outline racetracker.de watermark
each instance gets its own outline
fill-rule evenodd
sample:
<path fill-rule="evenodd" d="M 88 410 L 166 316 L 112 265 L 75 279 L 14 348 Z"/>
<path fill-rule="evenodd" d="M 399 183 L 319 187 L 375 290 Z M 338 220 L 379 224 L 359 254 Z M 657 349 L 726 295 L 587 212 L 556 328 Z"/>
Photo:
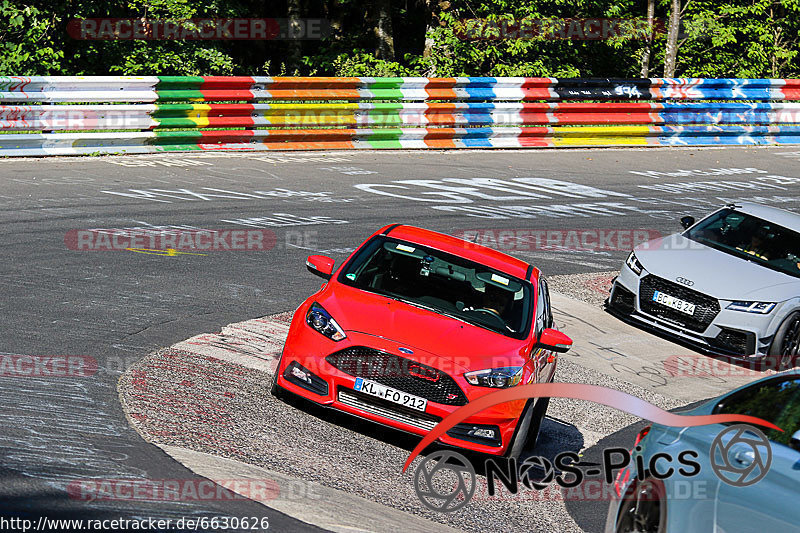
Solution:
<path fill-rule="evenodd" d="M 277 239 L 275 232 L 268 229 L 177 229 L 122 228 L 118 229 L 74 229 L 67 232 L 64 241 L 68 249 L 76 251 L 164 251 L 169 250 L 202 252 L 221 251 L 267 251 L 275 247 Z"/>
<path fill-rule="evenodd" d="M 580 502 L 601 501 L 615 501 L 624 497 L 620 492 L 622 486 L 617 482 L 608 483 L 601 479 L 585 479 L 576 485 L 569 487 L 563 487 L 557 483 L 550 483 L 541 489 L 520 487 L 517 493 L 512 493 L 501 485 L 496 486 L 496 494 L 490 495 L 488 489 L 488 481 L 479 477 L 476 490 L 471 502 L 492 500 L 507 501 L 552 501 L 561 502 L 576 501 Z M 667 498 L 671 500 L 692 500 L 711 499 L 713 495 L 714 483 L 704 479 L 676 479 L 669 484 Z M 652 493 L 647 493 L 639 497 L 644 499 L 657 497 Z"/>
<path fill-rule="evenodd" d="M 701 378 L 708 377 L 724 378 L 745 377 L 751 377 L 755 379 L 765 376 L 764 370 L 778 370 L 777 364 L 766 361 L 761 361 L 757 368 L 733 364 L 710 356 L 700 355 L 671 355 L 662 362 L 666 372 L 673 377 Z M 777 368 L 769 368 L 771 364 Z"/>
<path fill-rule="evenodd" d="M 98 371 L 98 361 L 92 357 L 81 355 L 65 355 L 49 356 L 0 353 L 0 377 L 29 377 L 33 378 L 50 377 L 90 377 Z"/>
<path fill-rule="evenodd" d="M 666 25 L 663 19 L 619 18 L 555 18 L 498 20 L 494 19 L 476 18 L 459 20 L 454 32 L 461 40 L 608 40 L 613 39 L 636 40 L 649 40 L 660 34 L 666 34 Z"/>
<path fill-rule="evenodd" d="M 252 500 L 263 502 L 274 500 L 279 497 L 281 492 L 278 483 L 271 479 L 229 479 L 213 481 L 202 479 L 157 479 L 153 480 L 137 479 L 85 479 L 72 481 L 66 486 L 69 499 L 83 501 L 131 501 L 170 502 Z"/>
<path fill-rule="evenodd" d="M 67 25 L 67 32 L 73 39 L 80 40 L 318 40 L 330 36 L 330 21 L 326 19 L 299 18 L 295 19 L 251 18 L 198 18 L 179 20 L 104 18 L 90 18 L 88 19 L 71 19 Z"/>
<path fill-rule="evenodd" d="M 455 236 L 468 242 L 504 251 L 548 251 L 569 250 L 592 251 L 629 251 L 638 245 L 663 235 L 655 229 L 577 229 L 539 230 L 526 228 L 508 229 L 489 229 L 469 229 L 456 232 Z"/>

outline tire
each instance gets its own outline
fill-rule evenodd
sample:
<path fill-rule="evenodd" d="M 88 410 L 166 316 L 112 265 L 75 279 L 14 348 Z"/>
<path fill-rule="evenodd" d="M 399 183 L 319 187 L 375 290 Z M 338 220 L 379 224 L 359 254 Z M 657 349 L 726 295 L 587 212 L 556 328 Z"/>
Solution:
<path fill-rule="evenodd" d="M 544 418 L 549 402 L 549 397 L 547 398 L 542 398 L 535 403 L 531 400 L 527 403 L 523 411 L 511 442 L 505 454 L 505 458 L 518 460 L 524 452 L 533 448 L 537 441 L 542 419 Z"/>
<path fill-rule="evenodd" d="M 531 450 L 535 449 L 538 439 L 543 419 L 544 419 L 549 405 L 550 397 L 541 398 L 536 403 L 534 407 L 534 414 L 532 423 L 528 433 L 528 438 L 526 448 Z"/>
<path fill-rule="evenodd" d="M 795 311 L 786 318 L 777 330 L 768 354 L 769 358 L 770 367 L 779 371 L 790 368 L 794 366 L 797 358 L 800 354 L 800 311 Z"/>
<path fill-rule="evenodd" d="M 664 533 L 666 529 L 666 491 L 662 482 L 649 478 L 642 481 L 634 481 L 629 487 L 621 501 L 614 528 L 615 533 Z"/>
<path fill-rule="evenodd" d="M 286 397 L 285 392 L 277 383 L 279 370 L 282 362 L 282 354 L 281 354 L 273 376 L 272 383 L 270 389 L 271 394 L 278 399 L 282 400 Z"/>

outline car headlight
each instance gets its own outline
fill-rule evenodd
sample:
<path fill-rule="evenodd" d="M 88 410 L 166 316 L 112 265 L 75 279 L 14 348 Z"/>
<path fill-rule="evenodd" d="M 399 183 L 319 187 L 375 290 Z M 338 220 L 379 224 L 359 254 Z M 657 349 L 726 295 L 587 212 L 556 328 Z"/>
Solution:
<path fill-rule="evenodd" d="M 332 317 L 322 306 L 315 302 L 313 303 L 306 316 L 306 322 L 309 326 L 330 339 L 336 341 L 340 341 L 346 338 L 345 332 Z"/>
<path fill-rule="evenodd" d="M 745 312 L 761 314 L 768 314 L 774 309 L 777 304 L 776 303 L 744 301 L 734 301 L 727 306 L 726 309 Z"/>
<path fill-rule="evenodd" d="M 502 368 L 488 369 L 468 372 L 464 374 L 465 379 L 472 385 L 497 388 L 507 388 L 519 384 L 522 376 L 522 367 L 500 367 Z"/>
<path fill-rule="evenodd" d="M 641 264 L 638 260 L 634 252 L 632 251 L 626 260 L 626 264 L 634 273 L 638 275 L 642 272 L 643 268 Z"/>

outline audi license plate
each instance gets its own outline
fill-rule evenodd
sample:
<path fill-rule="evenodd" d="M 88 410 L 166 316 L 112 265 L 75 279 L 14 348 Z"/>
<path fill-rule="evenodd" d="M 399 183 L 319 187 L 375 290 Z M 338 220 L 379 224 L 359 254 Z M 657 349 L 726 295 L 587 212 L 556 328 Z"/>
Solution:
<path fill-rule="evenodd" d="M 426 410 L 427 400 L 423 398 L 368 380 L 361 378 L 356 378 L 354 386 L 354 390 L 376 397 L 423 412 Z"/>
<path fill-rule="evenodd" d="M 652 300 L 658 303 L 689 315 L 693 315 L 695 311 L 696 305 L 659 291 L 655 291 L 653 295 Z"/>

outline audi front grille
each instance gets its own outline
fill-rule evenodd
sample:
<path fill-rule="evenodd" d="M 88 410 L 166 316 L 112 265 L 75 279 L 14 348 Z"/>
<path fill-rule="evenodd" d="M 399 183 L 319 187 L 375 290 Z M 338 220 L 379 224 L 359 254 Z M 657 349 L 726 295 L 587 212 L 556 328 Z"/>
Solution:
<path fill-rule="evenodd" d="M 640 307 L 645 313 L 661 318 L 695 332 L 704 332 L 713 321 L 721 310 L 717 299 L 681 285 L 653 275 L 647 275 L 640 281 L 639 294 L 639 301 Z M 655 302 L 652 298 L 656 290 L 696 305 L 694 314 L 690 315 Z"/>

